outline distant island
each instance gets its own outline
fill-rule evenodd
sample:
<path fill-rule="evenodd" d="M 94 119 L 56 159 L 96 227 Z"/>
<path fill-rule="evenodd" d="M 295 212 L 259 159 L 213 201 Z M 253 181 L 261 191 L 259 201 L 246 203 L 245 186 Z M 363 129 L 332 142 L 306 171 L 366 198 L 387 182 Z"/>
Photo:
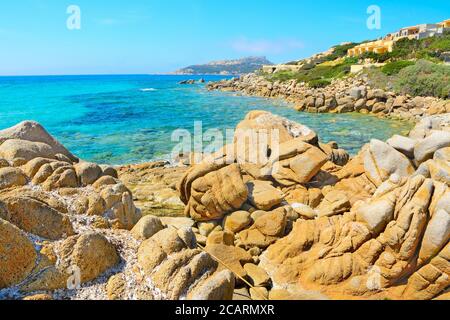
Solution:
<path fill-rule="evenodd" d="M 237 75 L 255 72 L 256 71 L 262 68 L 263 65 L 272 65 L 274 64 L 265 58 L 267 57 L 247 57 L 242 59 L 230 60 L 225 60 L 209 62 L 209 63 L 201 65 L 194 65 L 175 71 L 174 74 L 193 75 L 207 74 L 220 75 Z"/>

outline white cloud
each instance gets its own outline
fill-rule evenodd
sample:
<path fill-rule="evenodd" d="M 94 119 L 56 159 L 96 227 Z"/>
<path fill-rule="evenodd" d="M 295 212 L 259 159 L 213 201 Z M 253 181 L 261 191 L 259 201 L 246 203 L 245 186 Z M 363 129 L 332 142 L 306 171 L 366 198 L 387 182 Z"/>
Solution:
<path fill-rule="evenodd" d="M 254 54 L 280 54 L 304 48 L 304 43 L 296 39 L 280 39 L 274 40 L 262 39 L 250 40 L 245 37 L 241 37 L 231 42 L 231 45 L 234 50 L 238 52 Z"/>

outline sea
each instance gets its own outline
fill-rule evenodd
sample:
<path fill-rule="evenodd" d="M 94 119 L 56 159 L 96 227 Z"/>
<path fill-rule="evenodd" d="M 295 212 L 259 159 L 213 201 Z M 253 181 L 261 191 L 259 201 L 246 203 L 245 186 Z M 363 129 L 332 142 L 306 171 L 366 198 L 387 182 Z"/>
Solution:
<path fill-rule="evenodd" d="M 215 81 L 228 78 L 224 76 L 135 75 L 92 75 L 90 76 L 50 76 L 0 77 L 0 130 L 10 127 L 24 120 L 33 120 L 39 122 L 74 154 L 84 160 L 104 164 L 118 165 L 139 163 L 157 160 L 169 160 L 173 149 L 181 142 L 176 139 L 178 133 L 210 132 L 214 130 L 225 133 L 234 128 L 251 110 L 266 110 L 306 125 L 317 132 L 322 142 L 334 141 L 352 154 L 356 154 L 362 146 L 373 138 L 385 140 L 395 134 L 405 134 L 412 128 L 410 123 L 396 120 L 380 119 L 371 115 L 353 114 L 309 114 L 295 111 L 292 106 L 281 100 L 244 96 L 240 94 L 227 92 L 211 92 L 206 89 L 205 83 L 198 82 L 192 85 L 181 85 L 180 81 L 189 79 Z"/>

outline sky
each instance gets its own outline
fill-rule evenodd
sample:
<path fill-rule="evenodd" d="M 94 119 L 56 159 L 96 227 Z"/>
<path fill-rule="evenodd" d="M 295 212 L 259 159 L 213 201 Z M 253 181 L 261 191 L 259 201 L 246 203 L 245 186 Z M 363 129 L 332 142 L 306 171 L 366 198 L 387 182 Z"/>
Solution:
<path fill-rule="evenodd" d="M 322 0 L 104 0 L 1 0 L 0 5 L 0 75 L 53 75 L 76 74 L 138 74 L 167 73 L 189 65 L 205 63 L 213 60 L 232 59 L 250 56 L 265 56 L 275 64 L 300 59 L 325 50 L 340 42 L 374 39 L 405 26 L 429 22 L 438 22 L 450 18 L 450 0 L 344 0 L 340 1 Z M 370 29 L 366 26 L 369 15 L 366 10 L 372 5 L 376 5 L 381 9 L 381 29 Z M 72 4 L 80 9 L 80 19 L 73 15 L 74 11 L 67 11 Z M 75 27 L 80 20 L 80 29 L 67 28 L 68 19 Z"/>

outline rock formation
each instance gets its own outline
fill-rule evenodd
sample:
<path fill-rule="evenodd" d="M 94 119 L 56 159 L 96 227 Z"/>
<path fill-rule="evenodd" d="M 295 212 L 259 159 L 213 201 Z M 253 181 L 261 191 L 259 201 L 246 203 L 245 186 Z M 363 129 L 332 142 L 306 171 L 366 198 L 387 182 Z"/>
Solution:
<path fill-rule="evenodd" d="M 28 122 L 0 132 L 0 298 L 36 300 L 49 299 L 282 299 L 447 299 L 450 286 L 450 119 L 449 113 L 423 118 L 407 137 L 395 136 L 387 141 L 372 140 L 355 156 L 351 157 L 334 142 L 323 144 L 316 133 L 302 125 L 264 111 L 252 111 L 238 124 L 233 143 L 197 163 L 175 167 L 160 163 L 125 166 L 117 169 L 85 162 L 75 157 L 36 123 Z M 143 218 L 133 199 L 146 211 Z M 382 96 L 381 91 L 370 95 Z"/>
<path fill-rule="evenodd" d="M 386 143 L 378 140 L 373 140 L 362 148 L 361 152 L 349 161 L 348 154 L 338 158 L 333 151 L 338 150 L 336 144 L 322 145 L 316 134 L 306 128 L 265 112 L 251 112 L 238 127 L 267 132 L 266 147 L 261 149 L 261 142 L 243 142 L 236 137 L 233 145 L 189 169 L 180 184 L 181 198 L 187 205 L 186 213 L 199 223 L 196 235 L 200 242 L 206 236 L 206 244 L 222 245 L 229 266 L 233 266 L 235 274 L 253 281 L 255 288 L 247 288 L 255 294 L 258 286 L 267 298 L 398 299 L 433 299 L 449 290 L 450 189 L 449 114 L 423 120 L 407 137 L 395 136 Z M 248 156 L 251 151 L 270 150 L 274 152 L 262 162 L 250 163 L 247 158 L 226 154 L 237 149 L 245 150 L 244 155 Z M 279 129 L 280 146 L 278 150 L 267 141 L 271 141 L 270 133 L 273 128 Z M 246 250 L 249 256 L 234 252 L 232 246 Z M 254 265 L 248 265 L 250 256 Z M 216 162 L 225 159 L 229 162 Z"/>
<path fill-rule="evenodd" d="M 116 169 L 83 161 L 74 156 L 35 122 L 24 122 L 12 128 L 0 131 L 0 299 L 32 299 L 147 299 L 170 298 L 177 299 L 182 296 L 191 299 L 231 299 L 234 287 L 234 275 L 228 270 L 217 271 L 218 263 L 208 254 L 196 249 L 196 240 L 191 230 L 175 231 L 157 217 L 146 216 L 141 221 L 141 210 L 136 208 L 131 191 L 119 180 Z M 154 260 L 157 253 L 168 255 L 178 254 L 180 259 L 161 261 L 151 269 L 147 257 Z M 159 243 L 169 246 L 157 251 L 155 246 Z M 161 272 L 153 272 L 158 265 Z M 176 274 L 178 281 L 172 282 Z M 152 241 L 153 247 L 147 242 Z"/>

